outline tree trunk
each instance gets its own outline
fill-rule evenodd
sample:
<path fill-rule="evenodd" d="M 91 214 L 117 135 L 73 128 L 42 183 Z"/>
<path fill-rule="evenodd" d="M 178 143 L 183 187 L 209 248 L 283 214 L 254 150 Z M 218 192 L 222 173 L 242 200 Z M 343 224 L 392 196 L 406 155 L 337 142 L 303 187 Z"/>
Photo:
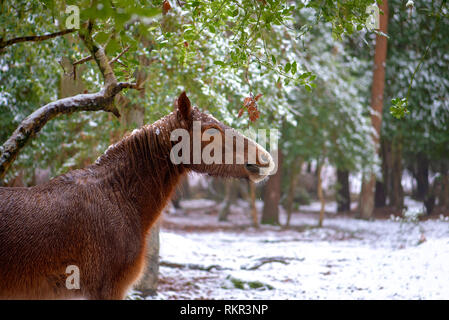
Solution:
<path fill-rule="evenodd" d="M 402 145 L 400 141 L 396 141 L 393 143 L 392 154 L 392 160 L 393 164 L 391 174 L 391 180 L 390 205 L 396 208 L 401 209 L 403 208 L 404 200 L 404 194 L 402 184 Z"/>
<path fill-rule="evenodd" d="M 337 193 L 337 211 L 339 212 L 343 212 L 350 211 L 350 202 L 351 204 L 349 185 L 349 171 L 347 170 L 343 170 L 337 169 L 338 192 Z"/>
<path fill-rule="evenodd" d="M 387 204 L 387 199 L 389 190 L 390 172 L 390 164 L 389 160 L 391 152 L 391 144 L 384 139 L 381 139 L 381 147 L 380 152 L 382 163 L 382 181 L 376 180 L 375 199 L 375 207 L 378 208 L 385 207 Z"/>
<path fill-rule="evenodd" d="M 318 164 L 317 172 L 318 180 L 317 191 L 318 197 L 320 201 L 321 205 L 319 217 L 318 227 L 322 228 L 323 224 L 325 209 L 325 200 L 323 191 L 322 186 L 322 182 L 321 173 L 323 164 L 321 163 Z"/>
<path fill-rule="evenodd" d="M 374 204 L 375 208 L 379 208 L 387 206 L 386 205 L 386 201 L 387 199 L 386 194 L 385 183 L 382 181 L 376 180 L 375 189 L 375 202 Z"/>
<path fill-rule="evenodd" d="M 379 149 L 379 140 L 381 132 L 381 127 L 385 78 L 385 68 L 387 52 L 387 37 L 380 35 L 376 35 L 376 40 L 374 60 L 373 80 L 371 94 L 371 121 L 375 133 L 372 137 L 375 147 L 377 153 Z M 370 219 L 372 216 L 374 208 L 374 197 L 376 178 L 374 172 L 369 172 L 364 178 L 361 192 L 360 203 L 360 216 L 364 219 Z M 383 0 L 380 9 L 384 12 L 380 16 L 380 31 L 387 34 L 388 18 L 388 0 Z"/>
<path fill-rule="evenodd" d="M 225 198 L 223 202 L 222 207 L 219 213 L 218 220 L 221 221 L 226 221 L 228 220 L 228 216 L 230 212 L 230 207 L 235 201 L 237 194 L 237 187 L 234 180 L 228 180 L 226 181 L 225 182 Z"/>
<path fill-rule="evenodd" d="M 298 171 L 300 174 L 302 167 L 303 163 L 303 159 L 297 159 L 292 163 L 291 170 L 289 188 L 288 192 L 286 210 L 287 208 L 287 218 L 286 227 L 290 226 L 291 216 L 293 209 L 293 205 L 296 188 L 298 180 Z"/>
<path fill-rule="evenodd" d="M 417 188 L 417 192 L 416 196 L 418 200 L 424 200 L 426 197 L 429 191 L 429 163 L 428 158 L 426 154 L 422 152 L 420 152 L 417 156 L 417 170 L 416 174 Z"/>
<path fill-rule="evenodd" d="M 367 181 L 365 176 L 362 181 L 362 187 L 360 199 L 360 218 L 364 219 L 368 219 L 372 218 L 374 207 L 374 196 L 376 179 L 374 174 L 371 174 Z"/>
<path fill-rule="evenodd" d="M 253 226 L 257 228 L 259 227 L 258 216 L 256 205 L 256 187 L 254 182 L 250 181 L 249 180 L 250 196 L 251 214 L 253 222 Z"/>
<path fill-rule="evenodd" d="M 448 163 L 444 161 L 441 165 L 440 174 L 440 187 L 438 191 L 438 204 L 441 208 L 446 210 L 449 209 L 449 180 Z"/>
<path fill-rule="evenodd" d="M 447 171 L 443 173 L 442 178 L 442 189 L 439 198 L 439 206 L 443 207 L 444 209 L 449 210 L 449 175 Z"/>
<path fill-rule="evenodd" d="M 281 178 L 282 158 L 283 156 L 281 151 L 278 151 L 278 159 L 277 170 L 275 174 L 270 176 L 267 182 L 264 187 L 263 197 L 264 199 L 264 204 L 262 217 L 261 222 L 263 224 L 270 224 L 279 225 L 279 204 L 281 192 Z"/>

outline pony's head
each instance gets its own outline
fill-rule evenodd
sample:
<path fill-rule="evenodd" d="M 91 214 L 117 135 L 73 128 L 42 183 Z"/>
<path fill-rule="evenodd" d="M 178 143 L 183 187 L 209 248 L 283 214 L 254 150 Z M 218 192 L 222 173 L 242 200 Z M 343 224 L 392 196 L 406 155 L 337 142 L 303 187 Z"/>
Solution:
<path fill-rule="evenodd" d="M 171 135 L 173 145 L 170 156 L 171 161 L 176 164 L 182 163 L 185 167 L 196 172 L 208 174 L 214 176 L 246 178 L 256 182 L 261 181 L 273 171 L 275 164 L 270 154 L 261 146 L 251 139 L 220 122 L 212 116 L 202 112 L 197 108 L 192 108 L 191 102 L 184 91 L 175 102 L 176 108 L 175 112 L 180 129 L 174 130 Z"/>

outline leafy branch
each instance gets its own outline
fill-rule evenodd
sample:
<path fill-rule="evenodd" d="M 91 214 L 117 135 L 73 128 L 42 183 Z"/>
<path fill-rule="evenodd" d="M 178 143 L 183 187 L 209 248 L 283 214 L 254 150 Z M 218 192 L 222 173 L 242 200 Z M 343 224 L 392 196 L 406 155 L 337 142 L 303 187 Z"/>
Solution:
<path fill-rule="evenodd" d="M 411 77 L 407 91 L 406 98 L 395 98 L 391 100 L 392 105 L 390 107 L 390 111 L 391 115 L 397 119 L 401 119 L 405 117 L 405 116 L 411 112 L 408 109 L 411 90 L 416 75 L 420 70 L 430 50 L 431 46 L 437 35 L 439 31 L 440 21 L 441 23 L 442 10 L 443 6 L 446 2 L 446 0 L 442 0 L 438 10 L 437 17 L 437 21 L 436 26 L 431 35 L 431 39 L 426 47 L 425 51 L 420 60 Z"/>
<path fill-rule="evenodd" d="M 24 119 L 13 133 L 7 140 L 0 149 L 0 179 L 2 179 L 22 148 L 39 132 L 47 122 L 59 115 L 83 111 L 103 111 L 112 113 L 119 118 L 120 114 L 114 103 L 115 96 L 124 89 L 135 89 L 140 90 L 140 83 L 118 82 L 112 69 L 111 64 L 119 59 L 129 48 L 125 48 L 118 56 L 110 61 L 107 57 L 103 48 L 95 43 L 92 37 L 93 24 L 90 21 L 87 28 L 79 30 L 79 36 L 90 52 L 91 59 L 88 57 L 80 60 L 83 62 L 94 59 L 104 79 L 104 87 L 96 93 L 90 94 L 81 94 L 71 97 L 60 99 L 43 106 Z"/>

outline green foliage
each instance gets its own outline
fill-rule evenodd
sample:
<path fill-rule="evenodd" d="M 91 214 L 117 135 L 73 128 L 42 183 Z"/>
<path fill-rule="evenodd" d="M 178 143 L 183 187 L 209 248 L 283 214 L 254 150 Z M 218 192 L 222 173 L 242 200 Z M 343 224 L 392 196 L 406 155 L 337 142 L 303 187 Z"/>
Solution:
<path fill-rule="evenodd" d="M 382 135 L 390 140 L 399 139 L 403 142 L 403 151 L 407 163 L 414 163 L 417 155 L 422 152 L 435 161 L 446 159 L 449 152 L 449 132 L 447 128 L 449 121 L 449 75 L 447 67 L 449 63 L 447 34 L 449 33 L 449 19 L 445 16 L 449 10 L 445 1 L 424 1 L 416 2 L 411 15 L 409 10 L 402 1 L 391 0 L 390 5 L 390 15 L 389 30 L 388 53 L 386 73 L 386 101 L 392 100 L 392 106 L 389 112 L 384 112 L 383 121 Z M 400 122 L 394 118 L 401 118 Z M 401 99 L 395 97 L 406 97 Z"/>
<path fill-rule="evenodd" d="M 298 157 L 307 162 L 327 159 L 330 164 L 353 171 L 360 171 L 376 163 L 373 146 L 370 142 L 371 123 L 369 117 L 369 105 L 367 99 L 371 77 L 368 60 L 350 55 L 350 42 L 341 43 L 335 40 L 323 24 L 318 24 L 316 29 L 303 39 L 308 55 L 300 64 L 310 66 L 310 74 L 316 75 L 313 83 L 317 85 L 312 94 L 307 93 L 307 87 L 296 87 L 289 93 L 289 101 L 293 109 L 292 117 L 286 117 L 287 121 L 283 129 L 283 147 L 286 157 L 284 163 L 288 168 L 292 161 L 297 161 Z M 310 19 L 307 15 L 297 14 L 298 22 Z"/>
<path fill-rule="evenodd" d="M 206 1 L 184 1 L 182 6 L 171 0 L 171 9 L 162 14 L 162 1 L 110 0 L 75 0 L 15 1 L 8 0 L 1 3 L 0 26 L 0 41 L 27 35 L 40 35 L 64 30 L 67 18 L 66 5 L 77 5 L 80 9 L 82 31 L 91 23 L 94 41 L 103 46 L 110 60 L 128 49 L 113 66 L 119 81 L 133 81 L 137 71 L 144 72 L 147 77 L 144 96 L 130 90 L 125 94 L 132 104 L 144 105 L 146 112 L 146 121 L 151 122 L 171 111 L 174 97 L 184 88 L 188 91 L 192 101 L 203 109 L 207 109 L 225 122 L 236 127 L 279 127 L 284 118 L 291 123 L 297 122 L 299 112 L 312 113 L 316 95 L 329 97 L 326 77 L 333 76 L 331 82 L 340 80 L 339 69 L 328 68 L 321 75 L 320 63 L 327 65 L 326 58 L 320 59 L 324 50 L 331 50 L 332 46 L 318 47 L 307 53 L 304 44 L 323 29 L 330 30 L 336 39 L 362 28 L 366 20 L 366 7 L 371 1 L 310 1 L 306 4 L 301 1 L 269 0 L 240 1 L 234 0 Z M 59 62 L 62 57 L 69 58 L 72 63 L 87 56 L 88 52 L 76 33 L 68 35 L 41 42 L 25 42 L 5 48 L 0 54 L 0 101 L 1 119 L 0 141 L 5 141 L 20 121 L 34 110 L 60 96 L 59 81 L 62 74 L 74 72 L 70 69 L 60 67 Z M 28 174 L 33 167 L 52 167 L 55 174 L 91 163 L 111 142 L 117 139 L 118 122 L 106 114 L 81 113 L 68 117 L 62 117 L 47 124 L 39 135 L 17 160 L 15 170 L 26 168 Z M 259 93 L 264 94 L 258 103 L 261 114 L 260 121 L 252 125 L 247 117 L 238 118 L 237 114 L 245 97 Z M 319 120 L 318 127 L 333 119 L 327 117 L 319 118 L 341 101 L 341 97 L 330 94 L 331 100 L 319 100 L 316 114 L 309 121 L 302 117 L 304 128 L 315 128 L 314 118 Z M 91 61 L 84 64 L 86 70 L 79 74 L 88 92 L 98 91 L 102 84 L 102 79 L 95 63 Z M 299 103 L 308 99 L 307 110 L 295 110 Z M 293 92 L 302 95 L 295 105 Z M 314 147 L 310 148 L 315 156 L 321 147 Z M 309 131 L 307 137 L 312 137 L 314 131 Z M 305 13 L 298 19 L 299 12 Z"/>
<path fill-rule="evenodd" d="M 305 7 L 314 9 L 316 17 L 315 21 L 323 21 L 332 23 L 332 34 L 335 39 L 342 39 L 342 35 L 346 34 L 350 35 L 357 31 L 362 30 L 365 26 L 368 16 L 366 8 L 374 2 L 370 0 L 360 0 L 338 1 L 324 0 L 326 1 L 315 0 L 307 1 L 307 4 L 300 4 L 299 7 L 305 6 Z"/>
<path fill-rule="evenodd" d="M 391 102 L 390 111 L 391 115 L 397 119 L 401 119 L 405 117 L 405 115 L 409 114 L 410 113 L 408 109 L 407 110 L 408 102 L 406 98 L 395 98 L 391 100 Z"/>

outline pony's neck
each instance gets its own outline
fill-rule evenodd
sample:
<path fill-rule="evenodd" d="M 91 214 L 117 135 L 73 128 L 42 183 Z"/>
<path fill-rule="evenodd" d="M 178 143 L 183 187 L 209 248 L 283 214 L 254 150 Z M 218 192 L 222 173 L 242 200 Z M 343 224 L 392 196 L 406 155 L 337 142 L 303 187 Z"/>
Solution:
<path fill-rule="evenodd" d="M 133 133 L 126 137 L 106 151 L 106 153 L 98 159 L 96 165 L 101 168 L 115 192 L 119 192 L 126 202 L 136 208 L 140 216 L 142 226 L 146 229 L 153 223 L 169 200 L 182 175 L 187 172 L 183 165 L 174 165 L 170 160 L 170 152 L 172 145 L 170 134 L 174 129 L 181 128 L 175 113 L 172 113 L 152 124 L 133 131 Z"/>

